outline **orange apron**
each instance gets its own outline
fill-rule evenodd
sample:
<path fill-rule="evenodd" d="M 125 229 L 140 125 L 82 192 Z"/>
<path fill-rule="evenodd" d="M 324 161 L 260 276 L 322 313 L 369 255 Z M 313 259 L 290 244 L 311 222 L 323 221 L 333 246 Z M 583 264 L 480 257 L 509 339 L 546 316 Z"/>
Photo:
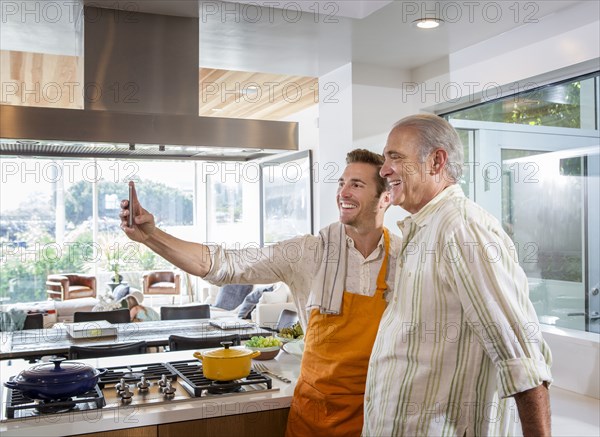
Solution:
<path fill-rule="evenodd" d="M 295 390 L 288 418 L 286 437 L 307 437 L 360 436 L 363 424 L 363 405 L 368 363 L 381 318 L 386 306 L 386 302 L 383 295 L 387 288 L 386 280 L 389 245 L 388 231 L 383 229 L 385 254 L 377 279 L 377 288 L 373 297 L 344 292 L 342 310 L 340 315 L 321 314 L 319 309 L 314 309 L 311 313 L 305 338 L 305 344 L 300 375 Z"/>

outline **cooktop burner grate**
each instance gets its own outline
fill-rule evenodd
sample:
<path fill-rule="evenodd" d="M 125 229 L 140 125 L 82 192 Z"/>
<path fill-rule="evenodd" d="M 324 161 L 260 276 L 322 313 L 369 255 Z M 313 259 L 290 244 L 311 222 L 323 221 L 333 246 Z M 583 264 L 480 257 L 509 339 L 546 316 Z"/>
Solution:
<path fill-rule="evenodd" d="M 20 391 L 15 389 L 7 388 L 6 415 L 8 419 L 20 418 L 36 416 L 46 414 L 52 414 L 70 411 L 79 411 L 99 409 L 105 406 L 105 399 L 100 389 L 97 385 L 95 388 L 81 395 L 72 397 L 64 400 L 50 401 L 46 401 L 34 400 L 27 397 Z"/>
<path fill-rule="evenodd" d="M 176 380 L 177 376 L 173 369 L 166 366 L 165 363 L 153 363 L 151 364 L 129 365 L 117 367 L 108 367 L 106 373 L 100 377 L 98 382 L 101 388 L 104 388 L 104 386 L 118 383 L 122 377 L 127 383 L 138 382 L 144 375 L 148 381 L 155 381 L 161 379 L 162 374 L 172 381 Z"/>
<path fill-rule="evenodd" d="M 252 370 L 248 376 L 242 379 L 230 381 L 215 381 L 207 378 L 203 375 L 201 362 L 194 360 L 183 360 L 185 361 L 170 362 L 166 365 L 172 368 L 179 378 L 179 383 L 193 396 L 200 397 L 208 393 L 213 394 L 221 394 L 239 392 L 243 392 L 246 386 L 255 385 L 261 387 L 257 389 L 272 389 L 272 378 Z"/>

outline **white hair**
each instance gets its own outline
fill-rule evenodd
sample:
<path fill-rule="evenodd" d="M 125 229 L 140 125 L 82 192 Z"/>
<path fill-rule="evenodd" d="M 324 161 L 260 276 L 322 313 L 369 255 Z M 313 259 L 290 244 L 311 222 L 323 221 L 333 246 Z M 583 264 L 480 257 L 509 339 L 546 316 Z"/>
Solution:
<path fill-rule="evenodd" d="M 403 118 L 394 125 L 392 130 L 399 129 L 412 129 L 418 140 L 419 154 L 422 163 L 436 148 L 442 148 L 447 152 L 448 158 L 448 162 L 446 166 L 446 173 L 455 183 L 459 181 L 462 175 L 463 163 L 464 159 L 463 154 L 463 146 L 456 130 L 444 119 L 436 115 L 430 114 L 418 114 Z"/>

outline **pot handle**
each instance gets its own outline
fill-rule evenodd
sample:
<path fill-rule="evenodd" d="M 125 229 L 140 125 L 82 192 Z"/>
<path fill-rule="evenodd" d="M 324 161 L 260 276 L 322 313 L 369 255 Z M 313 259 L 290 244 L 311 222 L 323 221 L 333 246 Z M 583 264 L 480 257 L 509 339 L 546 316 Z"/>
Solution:
<path fill-rule="evenodd" d="M 54 370 L 61 370 L 60 366 L 63 361 L 67 361 L 65 357 L 56 356 L 52 358 L 49 361 L 53 363 L 55 366 Z"/>
<path fill-rule="evenodd" d="M 258 357 L 260 354 L 261 356 L 261 352 L 259 351 L 253 351 L 252 356 L 251 354 L 251 359 Z"/>
<path fill-rule="evenodd" d="M 196 352 L 192 355 L 196 358 L 201 361 L 202 361 L 203 357 L 201 353 L 200 352 Z"/>
<path fill-rule="evenodd" d="M 12 389 L 18 390 L 19 385 L 12 379 L 12 376 L 11 379 L 8 380 L 4 382 L 4 386 L 5 386 Z"/>

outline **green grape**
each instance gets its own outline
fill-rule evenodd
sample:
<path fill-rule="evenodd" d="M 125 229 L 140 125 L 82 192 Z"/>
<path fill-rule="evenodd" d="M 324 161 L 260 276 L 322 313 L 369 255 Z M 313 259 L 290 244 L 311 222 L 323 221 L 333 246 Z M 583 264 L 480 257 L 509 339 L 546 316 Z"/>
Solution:
<path fill-rule="evenodd" d="M 267 337 L 259 336 L 255 336 L 246 342 L 246 345 L 250 347 L 261 348 L 273 347 L 280 346 L 281 342 L 273 336 Z"/>

